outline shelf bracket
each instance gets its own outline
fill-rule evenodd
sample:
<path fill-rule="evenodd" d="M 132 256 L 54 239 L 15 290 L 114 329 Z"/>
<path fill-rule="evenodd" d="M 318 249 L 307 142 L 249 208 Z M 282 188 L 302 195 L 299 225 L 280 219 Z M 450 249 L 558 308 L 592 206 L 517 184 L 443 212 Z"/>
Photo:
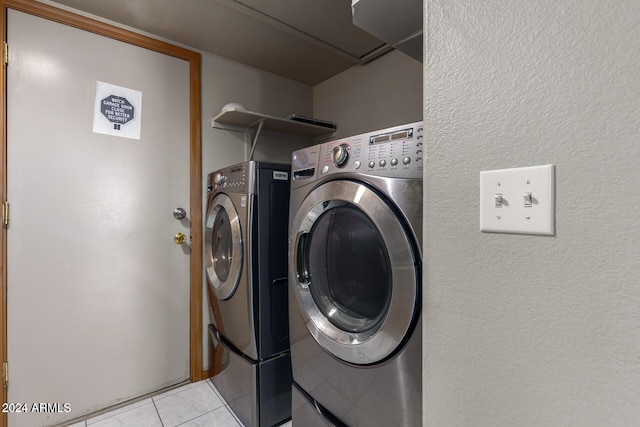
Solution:
<path fill-rule="evenodd" d="M 257 130 L 253 141 L 251 150 L 249 158 L 250 162 L 253 158 L 254 152 L 261 132 L 265 121 L 266 119 L 264 118 L 260 120 L 259 121 L 259 122 Z"/>

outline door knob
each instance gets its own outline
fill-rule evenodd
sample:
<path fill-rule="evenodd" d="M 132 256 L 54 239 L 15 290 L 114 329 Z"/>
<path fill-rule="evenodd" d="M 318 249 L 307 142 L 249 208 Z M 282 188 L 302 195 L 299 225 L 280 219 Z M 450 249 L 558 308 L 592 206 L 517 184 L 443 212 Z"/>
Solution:
<path fill-rule="evenodd" d="M 178 220 L 184 219 L 186 217 L 186 213 L 185 209 L 181 208 L 176 208 L 175 210 L 174 208 L 173 214 L 174 218 Z"/>
<path fill-rule="evenodd" d="M 174 235 L 174 242 L 177 244 L 181 244 L 185 243 L 187 239 L 186 235 L 180 232 Z"/>

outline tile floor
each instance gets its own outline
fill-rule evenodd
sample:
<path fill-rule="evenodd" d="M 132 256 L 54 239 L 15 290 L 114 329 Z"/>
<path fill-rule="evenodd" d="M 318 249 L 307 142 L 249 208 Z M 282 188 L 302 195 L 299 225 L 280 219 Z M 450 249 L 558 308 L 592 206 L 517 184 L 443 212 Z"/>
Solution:
<path fill-rule="evenodd" d="M 69 427 L 208 427 L 243 427 L 243 425 L 236 417 L 228 406 L 211 381 L 207 380 L 189 384 L 95 417 L 70 425 Z M 290 421 L 282 427 L 291 427 Z"/>

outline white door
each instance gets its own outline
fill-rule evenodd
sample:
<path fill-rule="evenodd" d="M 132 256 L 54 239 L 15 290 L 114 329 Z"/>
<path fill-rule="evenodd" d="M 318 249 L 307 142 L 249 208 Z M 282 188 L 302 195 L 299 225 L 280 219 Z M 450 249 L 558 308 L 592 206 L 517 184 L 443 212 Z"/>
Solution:
<path fill-rule="evenodd" d="M 179 206 L 189 212 L 189 62 L 16 11 L 8 11 L 10 63 L 7 69 L 8 123 L 8 198 L 11 208 L 11 221 L 8 230 L 8 358 L 10 365 L 9 403 L 61 403 L 60 413 L 10 414 L 10 427 L 50 425 L 189 379 L 189 246 L 174 243 L 174 233 L 182 232 L 189 237 L 189 220 L 176 221 L 171 212 Z M 142 92 L 141 138 L 137 140 L 92 133 L 96 80 Z"/>

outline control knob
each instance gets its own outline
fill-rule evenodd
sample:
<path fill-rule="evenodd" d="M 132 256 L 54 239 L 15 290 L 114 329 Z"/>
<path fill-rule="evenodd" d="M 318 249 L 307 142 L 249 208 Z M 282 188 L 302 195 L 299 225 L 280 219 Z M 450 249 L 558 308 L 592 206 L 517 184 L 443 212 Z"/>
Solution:
<path fill-rule="evenodd" d="M 341 144 L 333 148 L 332 153 L 332 158 L 333 162 L 336 167 L 340 168 L 344 167 L 347 163 L 349 158 L 349 151 L 348 153 L 349 146 L 346 144 Z"/>
<path fill-rule="evenodd" d="M 216 185 L 219 185 L 225 182 L 226 181 L 226 177 L 223 175 L 219 173 L 215 175 L 214 181 Z"/>

